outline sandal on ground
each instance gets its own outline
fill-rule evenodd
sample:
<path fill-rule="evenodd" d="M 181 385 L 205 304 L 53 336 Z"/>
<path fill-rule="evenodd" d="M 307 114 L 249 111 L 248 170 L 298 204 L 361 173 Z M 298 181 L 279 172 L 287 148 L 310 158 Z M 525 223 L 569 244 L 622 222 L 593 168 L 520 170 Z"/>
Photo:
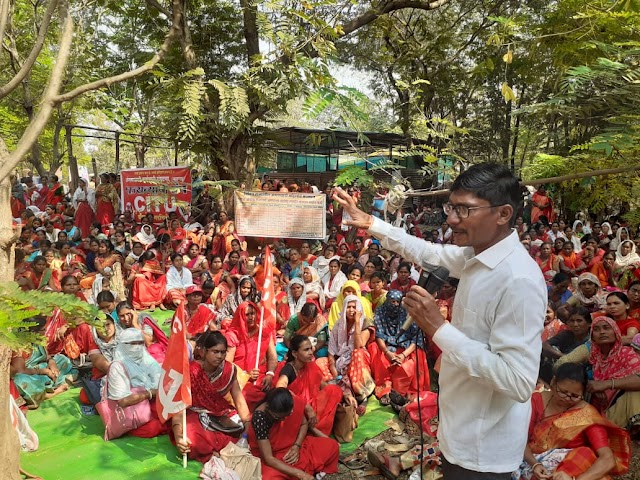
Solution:
<path fill-rule="evenodd" d="M 390 480 L 396 480 L 397 476 L 387 467 L 384 457 L 380 455 L 373 451 L 369 450 L 367 454 L 367 458 L 370 464 L 379 470 L 382 475 L 386 478 Z"/>
<path fill-rule="evenodd" d="M 363 453 L 358 452 L 339 457 L 339 462 L 346 466 L 350 470 L 361 470 L 370 464 L 365 459 Z"/>
<path fill-rule="evenodd" d="M 386 394 L 382 396 L 379 401 L 380 405 L 384 406 L 388 406 L 391 404 L 391 400 L 389 394 Z"/>

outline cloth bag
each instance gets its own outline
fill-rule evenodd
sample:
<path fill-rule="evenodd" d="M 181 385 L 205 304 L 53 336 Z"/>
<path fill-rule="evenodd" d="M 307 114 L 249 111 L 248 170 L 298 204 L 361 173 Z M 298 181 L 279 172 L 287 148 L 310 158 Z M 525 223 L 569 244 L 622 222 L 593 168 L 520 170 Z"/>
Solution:
<path fill-rule="evenodd" d="M 240 447 L 234 443 L 228 443 L 219 453 L 225 464 L 229 468 L 233 469 L 240 479 L 241 480 L 262 480 L 260 459 L 252 455 L 248 449 Z"/>
<path fill-rule="evenodd" d="M 17 432 L 22 450 L 28 452 L 37 450 L 39 446 L 39 439 L 37 435 L 30 426 L 24 414 L 20 409 L 12 396 L 10 394 L 10 413 L 12 426 Z"/>
<path fill-rule="evenodd" d="M 350 405 L 339 404 L 336 410 L 333 431 L 336 440 L 340 443 L 348 443 L 352 441 L 354 431 L 358 424 L 358 416 L 356 412 L 356 408 Z"/>
<path fill-rule="evenodd" d="M 105 426 L 104 440 L 106 441 L 120 437 L 132 430 L 144 425 L 150 421 L 152 416 L 149 401 L 145 400 L 134 405 L 122 408 L 118 405 L 118 401 L 114 400 L 108 399 L 107 395 L 108 389 L 108 374 L 102 393 L 101 400 L 95 406 Z M 132 394 L 142 393 L 146 390 L 142 387 L 131 387 Z M 126 373 L 126 368 L 122 367 Z"/>
<path fill-rule="evenodd" d="M 205 480 L 240 480 L 240 479 L 236 472 L 229 468 L 222 459 L 214 455 L 208 462 L 204 464 L 203 468 L 200 473 L 199 478 Z"/>

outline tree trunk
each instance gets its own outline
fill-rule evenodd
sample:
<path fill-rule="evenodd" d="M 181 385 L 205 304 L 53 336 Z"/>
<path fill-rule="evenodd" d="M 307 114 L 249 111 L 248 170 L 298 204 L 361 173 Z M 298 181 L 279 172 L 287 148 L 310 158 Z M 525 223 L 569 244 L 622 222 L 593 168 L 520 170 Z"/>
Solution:
<path fill-rule="evenodd" d="M 76 158 L 73 154 L 72 133 L 72 126 L 66 126 L 66 135 L 67 153 L 69 162 L 70 178 L 70 190 L 72 195 L 78 187 L 79 175 L 78 167 Z"/>
<path fill-rule="evenodd" d="M 9 405 L 9 365 L 11 358 L 11 350 L 7 347 L 0 344 L 0 464 L 3 470 L 2 479 L 15 480 L 20 479 L 19 469 L 20 447 L 17 434 L 11 424 Z M 8 176 L 0 184 L 0 282 L 8 282 L 13 280 L 14 273 L 13 252 L 13 245 L 15 237 L 12 227 L 12 220 L 10 204 L 11 185 Z M 5 159 L 5 153 L 0 145 L 0 159 Z"/>
<path fill-rule="evenodd" d="M 135 143 L 135 153 L 137 165 L 137 168 L 145 168 L 145 156 L 147 149 L 145 142 L 145 137 L 141 137 L 139 142 Z"/>

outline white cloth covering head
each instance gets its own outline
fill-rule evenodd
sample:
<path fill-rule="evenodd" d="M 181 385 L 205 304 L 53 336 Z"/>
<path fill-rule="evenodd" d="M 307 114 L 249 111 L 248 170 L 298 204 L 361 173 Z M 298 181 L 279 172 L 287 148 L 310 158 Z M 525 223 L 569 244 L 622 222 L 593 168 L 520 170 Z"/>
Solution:
<path fill-rule="evenodd" d="M 144 336 L 142 331 L 135 328 L 129 328 L 124 330 L 120 333 L 113 360 L 122 362 L 126 369 L 133 387 L 143 387 L 148 390 L 158 388 L 160 376 L 162 371 L 161 367 L 158 363 L 147 351 L 144 342 Z"/>
<path fill-rule="evenodd" d="M 636 252 L 636 246 L 633 241 L 629 240 L 621 241 L 616 250 L 615 257 L 615 267 L 626 267 L 640 262 L 640 256 Z M 631 245 L 631 251 L 627 255 L 623 256 L 622 251 L 623 245 Z M 622 229 L 620 228 L 618 231 Z"/>

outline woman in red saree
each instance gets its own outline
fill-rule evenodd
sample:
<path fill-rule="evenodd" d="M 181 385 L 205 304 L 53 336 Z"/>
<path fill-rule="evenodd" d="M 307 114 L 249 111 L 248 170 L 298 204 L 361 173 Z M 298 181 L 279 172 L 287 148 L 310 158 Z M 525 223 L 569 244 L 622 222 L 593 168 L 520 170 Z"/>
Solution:
<path fill-rule="evenodd" d="M 336 385 L 329 385 L 324 382 L 322 372 L 315 362 L 314 349 L 308 336 L 296 335 L 290 341 L 290 345 L 286 360 L 280 364 L 276 372 L 277 380 L 276 387 L 288 388 L 290 392 L 305 401 L 305 416 L 309 425 L 309 429 L 317 436 L 329 436 L 332 432 L 335 414 L 338 404 L 342 402 L 343 394 L 341 388 Z"/>
<path fill-rule="evenodd" d="M 573 242 L 565 241 L 561 252 L 560 253 L 560 257 L 562 262 L 560 265 L 561 270 L 568 274 L 571 277 L 577 277 L 586 270 L 586 266 L 579 255 L 574 250 Z"/>
<path fill-rule="evenodd" d="M 594 407 L 584 401 L 586 377 L 583 367 L 577 364 L 568 363 L 560 366 L 551 384 L 551 391 L 537 392 L 532 395 L 532 412 L 529 430 L 529 437 L 524 456 L 524 462 L 512 478 L 520 480 L 528 480 L 534 478 L 551 478 L 561 480 L 570 480 L 576 478 L 611 479 L 610 475 L 620 475 L 628 472 L 631 453 L 631 444 L 628 433 L 601 416 Z"/>
<path fill-rule="evenodd" d="M 204 273 L 204 277 L 212 282 L 214 289 L 210 299 L 205 301 L 205 303 L 210 303 L 214 305 L 217 310 L 220 310 L 227 297 L 235 288 L 233 281 L 229 276 L 227 271 L 222 268 L 223 266 L 222 258 L 216 254 L 211 260 L 209 271 Z M 205 284 L 207 280 L 203 284 L 203 289 Z"/>
<path fill-rule="evenodd" d="M 277 388 L 269 392 L 264 402 L 254 412 L 249 433 L 249 442 L 252 454 L 262 459 L 262 480 L 290 479 L 313 480 L 315 475 L 321 473 L 327 474 L 336 473 L 339 457 L 339 445 L 334 439 L 309 436 L 307 423 L 304 412 L 305 408 L 304 401 L 284 388 Z"/>
<path fill-rule="evenodd" d="M 218 221 L 218 225 L 216 226 L 215 235 L 212 242 L 212 253 L 215 255 L 219 255 L 224 256 L 232 250 L 231 241 L 235 238 L 234 234 L 235 230 L 234 222 L 229 218 L 226 212 L 223 211 L 219 213 Z"/>
<path fill-rule="evenodd" d="M 560 264 L 561 260 L 560 257 L 554 254 L 552 246 L 550 242 L 543 242 L 538 253 L 535 258 L 536 262 L 539 266 L 543 274 L 548 286 L 552 285 L 551 279 L 555 276 L 556 273 L 560 272 Z"/>
<path fill-rule="evenodd" d="M 203 299 L 202 289 L 196 285 L 186 288 L 186 316 L 187 332 L 188 336 L 194 337 L 208 330 L 217 330 L 219 326 L 216 321 L 216 315 L 209 307 L 202 303 Z"/>
<path fill-rule="evenodd" d="M 108 174 L 104 173 L 100 177 L 100 185 L 97 186 L 95 193 L 97 209 L 96 214 L 96 221 L 104 226 L 112 223 L 115 215 L 115 210 L 118 206 L 118 197 L 117 192 L 113 185 L 110 183 Z"/>
<path fill-rule="evenodd" d="M 207 332 L 198 339 L 197 346 L 201 359 L 192 361 L 190 365 L 192 404 L 187 411 L 186 417 L 187 429 L 187 438 L 184 437 L 183 414 L 173 415 L 170 439 L 181 454 L 188 454 L 189 458 L 205 463 L 209 460 L 214 452 L 218 452 L 230 442 L 236 441 L 229 433 L 242 430 L 242 424 L 245 429 L 249 426 L 250 414 L 237 379 L 238 368 L 232 363 L 225 361 L 227 342 L 224 336 L 219 332 Z M 227 401 L 229 394 L 235 407 Z"/>
<path fill-rule="evenodd" d="M 162 303 L 166 295 L 166 276 L 155 255 L 152 251 L 145 251 L 136 263 L 132 266 L 130 275 L 127 282 L 131 287 L 131 296 L 134 308 L 139 309 L 148 309 L 153 312 L 157 306 L 162 310 L 166 309 Z"/>
<path fill-rule="evenodd" d="M 18 278 L 16 278 L 17 283 L 25 290 L 56 291 L 56 287 L 51 269 L 47 268 L 47 259 L 43 256 L 38 256 L 31 262 L 31 268 L 27 270 Z"/>
<path fill-rule="evenodd" d="M 533 195 L 531 201 L 531 224 L 537 223 L 540 219 L 540 217 L 544 215 L 549 223 L 553 222 L 554 218 L 553 205 L 553 201 L 546 195 L 546 188 L 544 185 L 540 185 L 537 190 Z"/>
<path fill-rule="evenodd" d="M 233 319 L 225 334 L 229 346 L 226 358 L 227 362 L 232 362 L 249 374 L 250 380 L 243 388 L 243 394 L 251 410 L 263 401 L 267 391 L 271 390 L 274 373 L 277 363 L 277 357 L 275 349 L 273 327 L 264 324 L 260 345 L 258 341 L 260 321 L 258 307 L 254 302 L 245 301 L 239 305 L 234 314 Z"/>
<path fill-rule="evenodd" d="M 592 393 L 591 403 L 610 420 L 620 427 L 631 429 L 635 432 L 640 426 L 640 393 L 638 383 L 638 377 L 640 373 L 640 357 L 633 347 L 623 346 L 621 333 L 615 321 L 609 317 L 601 316 L 594 319 L 591 328 L 591 349 L 589 359 L 593 372 L 593 379 L 587 386 L 588 391 Z"/>
<path fill-rule="evenodd" d="M 374 315 L 375 341 L 369 344 L 367 348 L 371 356 L 372 371 L 376 386 L 375 394 L 382 405 L 390 405 L 390 394 L 392 390 L 405 397 L 414 398 L 419 391 L 428 391 L 430 387 L 430 378 L 423 338 L 418 328 L 414 323 L 403 335 L 397 336 L 407 317 L 407 312 L 401 305 L 403 294 L 397 290 L 391 290 L 387 295 L 385 303 L 377 309 Z"/>

